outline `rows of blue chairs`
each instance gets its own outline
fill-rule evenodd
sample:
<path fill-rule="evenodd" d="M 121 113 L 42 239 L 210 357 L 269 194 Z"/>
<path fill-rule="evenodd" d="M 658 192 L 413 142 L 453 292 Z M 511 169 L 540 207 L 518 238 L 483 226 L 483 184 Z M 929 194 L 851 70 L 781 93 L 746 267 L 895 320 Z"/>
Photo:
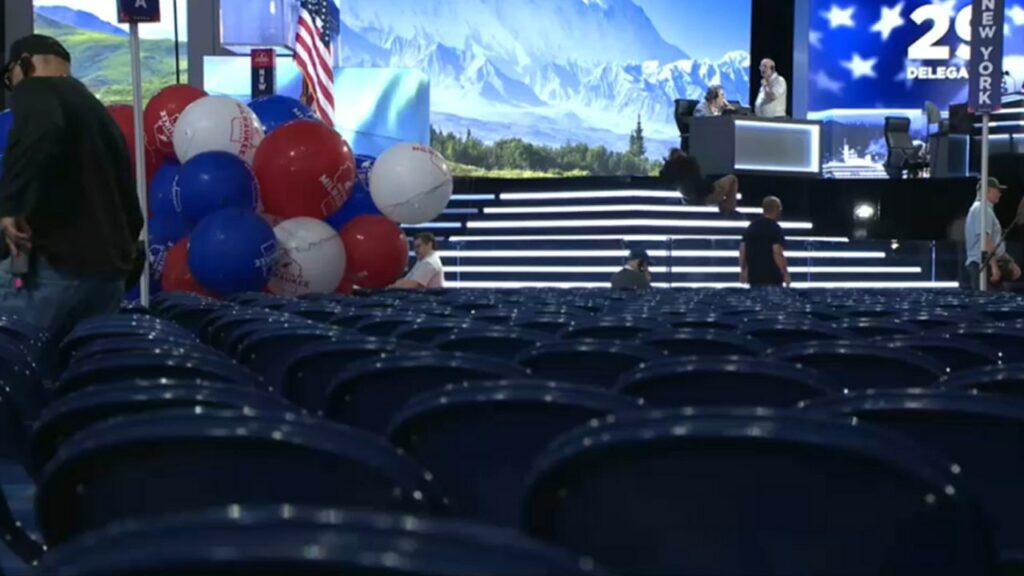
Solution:
<path fill-rule="evenodd" d="M 220 302 L 185 294 L 160 295 L 149 309 L 129 306 L 122 314 L 86 320 L 60 343 L 16 320 L 0 319 L 0 427 L 0 475 L 8 500 L 0 503 L 0 535 L 23 564 L 5 563 L 7 571 L 49 575 L 380 574 L 864 575 L 968 575 L 1024 573 L 1024 362 L 1024 301 L 1012 296 L 935 291 L 676 291 L 638 295 L 590 291 L 458 291 L 285 298 L 249 293 Z"/>

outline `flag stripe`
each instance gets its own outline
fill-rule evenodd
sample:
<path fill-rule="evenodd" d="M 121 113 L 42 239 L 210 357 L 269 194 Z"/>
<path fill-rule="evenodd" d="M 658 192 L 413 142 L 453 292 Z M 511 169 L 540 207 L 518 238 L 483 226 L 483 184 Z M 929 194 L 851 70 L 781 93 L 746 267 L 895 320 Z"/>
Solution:
<path fill-rule="evenodd" d="M 325 32 L 318 27 L 304 0 L 300 13 L 295 42 L 295 60 L 304 77 L 306 88 L 304 96 L 307 104 L 313 108 L 321 119 L 329 125 L 334 126 L 334 111 L 332 53 L 329 43 L 325 41 Z"/>

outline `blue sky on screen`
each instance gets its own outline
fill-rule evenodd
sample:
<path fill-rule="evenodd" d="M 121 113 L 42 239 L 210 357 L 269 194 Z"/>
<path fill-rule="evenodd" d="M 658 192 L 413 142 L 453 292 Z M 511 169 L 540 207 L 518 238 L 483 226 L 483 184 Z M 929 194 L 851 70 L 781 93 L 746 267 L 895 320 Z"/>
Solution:
<path fill-rule="evenodd" d="M 670 42 L 689 52 L 691 56 L 716 60 L 729 51 L 738 50 L 748 51 L 751 26 L 751 13 L 750 0 L 635 0 L 645 11 L 663 37 Z M 724 27 L 719 23 L 732 22 L 732 26 Z M 716 23 L 709 27 L 708 22 Z"/>
<path fill-rule="evenodd" d="M 112 0 L 34 0 L 34 6 L 62 6 L 91 13 L 103 20 L 127 30 L 129 26 L 118 24 L 116 2 Z M 140 26 L 140 34 L 143 38 L 158 39 L 173 39 L 174 35 L 173 20 L 173 0 L 160 0 L 162 21 L 160 23 L 146 24 Z M 180 25 L 180 40 L 187 41 L 187 1 L 181 0 L 178 4 L 178 17 Z"/>

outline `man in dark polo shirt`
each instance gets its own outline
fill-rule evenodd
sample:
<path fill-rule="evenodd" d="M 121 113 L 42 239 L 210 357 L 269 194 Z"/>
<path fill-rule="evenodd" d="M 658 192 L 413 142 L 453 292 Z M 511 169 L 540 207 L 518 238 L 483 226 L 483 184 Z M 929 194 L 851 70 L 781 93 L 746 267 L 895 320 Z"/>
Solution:
<path fill-rule="evenodd" d="M 762 201 L 763 216 L 751 223 L 743 234 L 739 250 L 740 268 L 740 282 L 754 287 L 777 286 L 789 286 L 791 282 L 783 247 L 785 241 L 782 229 L 778 222 L 782 209 L 781 201 L 777 197 L 769 196 Z"/>
<path fill-rule="evenodd" d="M 634 249 L 629 253 L 625 266 L 612 277 L 611 286 L 613 290 L 644 290 L 650 288 L 652 277 L 650 271 L 651 260 L 647 252 L 642 249 Z"/>

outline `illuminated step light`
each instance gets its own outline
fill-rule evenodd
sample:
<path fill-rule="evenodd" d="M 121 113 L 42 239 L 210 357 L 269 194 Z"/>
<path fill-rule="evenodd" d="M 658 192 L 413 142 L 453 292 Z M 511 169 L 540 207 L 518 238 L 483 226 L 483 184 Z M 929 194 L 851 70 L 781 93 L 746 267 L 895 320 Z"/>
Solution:
<path fill-rule="evenodd" d="M 550 200 L 573 199 L 597 199 L 620 198 L 663 198 L 680 200 L 682 196 L 678 191 L 650 190 L 609 190 L 607 191 L 561 191 L 539 192 L 503 192 L 498 195 L 500 200 Z"/>
<path fill-rule="evenodd" d="M 895 289 L 918 288 L 924 289 L 957 288 L 959 282 L 953 281 L 865 281 L 861 282 L 793 282 L 792 288 L 837 289 L 853 288 L 874 289 Z M 579 282 L 533 281 L 527 282 L 505 281 L 445 281 L 446 287 L 453 288 L 508 289 L 531 288 L 609 288 L 609 282 Z M 738 283 L 728 282 L 698 282 L 688 283 L 684 282 L 662 283 L 654 282 L 653 286 L 657 288 L 740 288 L 745 286 Z"/>
<path fill-rule="evenodd" d="M 619 205 L 594 205 L 572 206 L 546 206 L 524 207 L 484 207 L 484 214 L 530 214 L 553 213 L 588 213 L 611 212 L 655 212 L 678 213 L 702 213 L 715 214 L 719 213 L 718 207 L 710 206 L 676 206 L 629 204 Z M 738 212 L 749 214 L 759 214 L 763 211 L 758 208 L 737 208 Z"/>
<path fill-rule="evenodd" d="M 569 274 L 602 273 L 612 274 L 621 270 L 622 266 L 457 266 L 445 266 L 446 273 L 475 273 L 498 274 L 514 273 L 527 274 Z M 846 266 L 824 266 L 820 267 L 794 266 L 789 268 L 791 274 L 823 274 L 827 273 L 838 274 L 918 274 L 922 272 L 922 267 Z M 670 272 L 674 274 L 739 274 L 739 266 L 673 266 Z M 655 266 L 650 269 L 655 274 L 667 274 L 670 270 L 665 266 Z"/>
<path fill-rule="evenodd" d="M 451 196 L 451 201 L 488 201 L 497 199 L 495 194 L 456 194 Z"/>
<path fill-rule="evenodd" d="M 466 242 L 489 241 L 508 242 L 529 241 L 574 241 L 597 240 L 620 240 L 626 242 L 663 242 L 671 240 L 708 240 L 713 241 L 724 240 L 735 241 L 742 238 L 738 235 L 597 235 L 554 235 L 493 236 L 453 235 L 447 239 L 452 242 Z M 787 241 L 794 241 L 840 243 L 849 243 L 850 239 L 843 237 L 826 237 L 788 236 Z"/>
<path fill-rule="evenodd" d="M 629 250 L 619 250 L 462 250 L 458 251 L 448 250 L 438 251 L 442 257 L 455 259 L 460 258 L 614 258 L 625 257 Z M 787 258 L 840 259 L 884 259 L 887 253 L 881 251 L 786 251 Z M 671 254 L 673 258 L 738 258 L 738 250 L 673 250 Z M 668 257 L 668 250 L 648 250 L 648 254 L 653 258 Z"/>
<path fill-rule="evenodd" d="M 462 229 L 464 225 L 460 222 L 429 222 L 420 224 L 410 225 L 405 224 L 401 225 L 402 228 L 425 229 Z"/>
<path fill-rule="evenodd" d="M 747 221 L 740 221 L 645 219 L 580 219 L 578 220 L 521 220 L 499 221 L 471 221 L 466 223 L 467 228 L 484 229 L 494 229 L 553 228 L 620 227 L 656 227 L 685 228 L 744 229 L 751 223 Z M 814 226 L 809 222 L 780 222 L 780 226 L 785 229 L 810 230 Z"/>

